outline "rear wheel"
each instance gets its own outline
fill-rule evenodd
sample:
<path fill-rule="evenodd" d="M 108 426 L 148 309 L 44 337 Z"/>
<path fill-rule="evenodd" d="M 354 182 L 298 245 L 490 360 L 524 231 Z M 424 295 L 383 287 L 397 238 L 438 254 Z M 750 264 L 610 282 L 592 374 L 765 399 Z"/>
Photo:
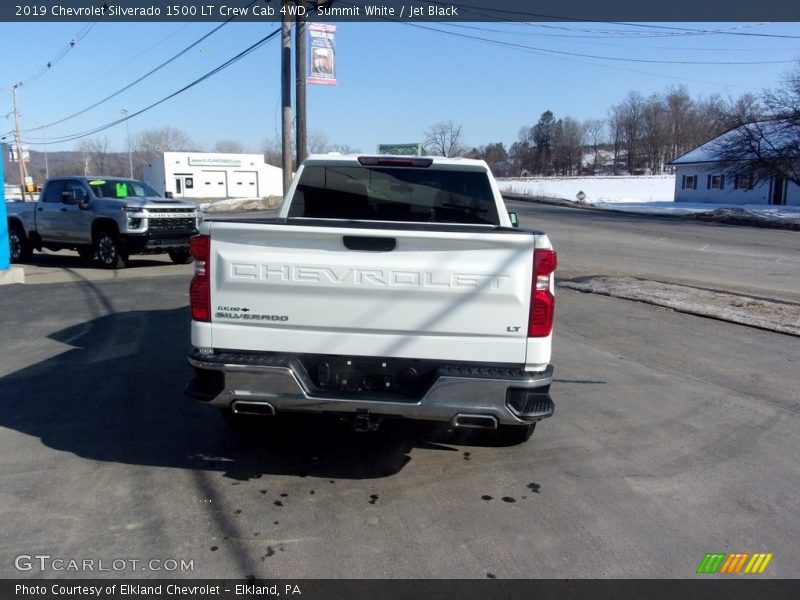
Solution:
<path fill-rule="evenodd" d="M 9 232 L 10 260 L 13 264 L 29 260 L 32 256 L 33 248 L 30 242 L 27 238 L 19 225 L 15 224 L 10 227 Z"/>
<path fill-rule="evenodd" d="M 497 441 L 503 445 L 518 445 L 527 442 L 533 434 L 536 426 L 536 422 L 522 425 L 500 425 L 494 433 Z"/>
<path fill-rule="evenodd" d="M 112 269 L 118 269 L 126 267 L 127 256 L 121 251 L 118 235 L 114 232 L 107 229 L 99 232 L 96 237 L 95 242 L 95 253 L 100 264 L 103 268 Z"/>
<path fill-rule="evenodd" d="M 187 264 L 192 262 L 193 258 L 188 250 L 169 250 L 168 252 L 169 256 L 173 263 L 178 264 Z"/>

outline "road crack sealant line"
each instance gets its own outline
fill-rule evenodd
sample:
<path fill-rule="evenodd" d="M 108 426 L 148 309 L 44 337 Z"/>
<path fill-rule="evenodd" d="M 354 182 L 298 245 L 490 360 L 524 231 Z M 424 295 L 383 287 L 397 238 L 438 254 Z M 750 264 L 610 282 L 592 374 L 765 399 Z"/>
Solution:
<path fill-rule="evenodd" d="M 800 337 L 800 304 L 751 296 L 744 294 L 711 290 L 676 284 L 640 279 L 633 277 L 614 277 L 596 276 L 557 281 L 557 287 L 645 303 L 685 313 L 794 336 Z"/>

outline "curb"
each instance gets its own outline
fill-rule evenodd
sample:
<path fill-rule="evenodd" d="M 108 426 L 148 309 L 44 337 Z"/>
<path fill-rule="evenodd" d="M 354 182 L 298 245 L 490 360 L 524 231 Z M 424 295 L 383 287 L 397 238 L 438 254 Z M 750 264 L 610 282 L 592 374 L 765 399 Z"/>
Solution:
<path fill-rule="evenodd" d="M 25 279 L 24 268 L 16 265 L 11 265 L 8 270 L 0 270 L 0 285 L 19 284 L 25 284 Z"/>

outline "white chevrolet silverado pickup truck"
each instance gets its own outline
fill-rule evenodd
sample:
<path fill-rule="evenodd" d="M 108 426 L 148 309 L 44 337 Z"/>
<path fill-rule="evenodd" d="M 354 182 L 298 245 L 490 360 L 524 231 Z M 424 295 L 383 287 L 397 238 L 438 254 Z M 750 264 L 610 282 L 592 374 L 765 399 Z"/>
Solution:
<path fill-rule="evenodd" d="M 374 430 L 384 418 L 405 418 L 446 422 L 453 428 L 485 428 L 509 444 L 528 440 L 537 421 L 554 414 L 549 390 L 553 375 L 551 356 L 556 255 L 546 234 L 516 228 L 516 214 L 508 212 L 489 169 L 483 161 L 421 157 L 316 155 L 308 158 L 297 172 L 277 218 L 205 221 L 190 244 L 196 270 L 190 289 L 192 347 L 188 359 L 196 374 L 185 390 L 189 397 L 221 409 L 227 421 L 286 412 L 332 413 L 348 419 L 359 430 Z"/>

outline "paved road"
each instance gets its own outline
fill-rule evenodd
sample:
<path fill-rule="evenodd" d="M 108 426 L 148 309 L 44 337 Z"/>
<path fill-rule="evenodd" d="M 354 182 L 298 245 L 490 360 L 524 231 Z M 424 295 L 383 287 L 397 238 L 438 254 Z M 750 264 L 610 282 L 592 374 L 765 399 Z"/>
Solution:
<path fill-rule="evenodd" d="M 798 302 L 800 295 L 800 232 L 700 223 L 684 219 L 651 217 L 604 211 L 583 210 L 532 203 L 510 201 L 507 206 L 521 215 L 523 225 L 547 231 L 559 253 L 558 277 L 563 279 L 597 275 L 621 275 L 745 293 Z"/>
<path fill-rule="evenodd" d="M 129 278 L 147 271 L 131 268 L 121 280 L 6 287 L 0 294 L 0 334 L 5 355 L 0 364 L 0 545 L 0 577 L 81 575 L 73 572 L 15 572 L 12 561 L 20 554 L 44 554 L 67 559 L 170 559 L 195 561 L 193 574 L 209 577 L 629 577 L 691 577 L 706 551 L 774 552 L 766 576 L 793 577 L 800 571 L 800 396 L 800 339 L 609 298 L 559 290 L 554 348 L 556 416 L 542 423 L 530 443 L 516 447 L 492 447 L 477 437 L 450 438 L 440 430 L 401 423 L 372 435 L 348 432 L 325 420 L 282 420 L 264 433 L 234 436 L 213 411 L 182 399 L 181 389 L 191 375 L 184 361 L 188 337 L 187 274 Z M 551 229 L 567 274 L 603 264 L 604 232 L 616 229 L 602 214 L 586 227 L 567 214 L 545 209 L 536 220 Z M 675 231 L 674 240 L 694 240 L 701 230 L 720 245 L 725 237 L 713 228 L 632 221 L 625 217 L 619 227 L 622 248 L 632 248 L 626 237 L 649 239 L 659 227 Z M 676 259 L 666 255 L 654 264 L 619 255 L 608 270 L 641 263 L 641 273 L 670 269 Z M 739 228 L 720 228 L 738 240 L 750 235 Z M 126 575 L 153 577 L 164 573 L 136 570 Z M 590 255 L 593 237 L 599 258 Z"/>

